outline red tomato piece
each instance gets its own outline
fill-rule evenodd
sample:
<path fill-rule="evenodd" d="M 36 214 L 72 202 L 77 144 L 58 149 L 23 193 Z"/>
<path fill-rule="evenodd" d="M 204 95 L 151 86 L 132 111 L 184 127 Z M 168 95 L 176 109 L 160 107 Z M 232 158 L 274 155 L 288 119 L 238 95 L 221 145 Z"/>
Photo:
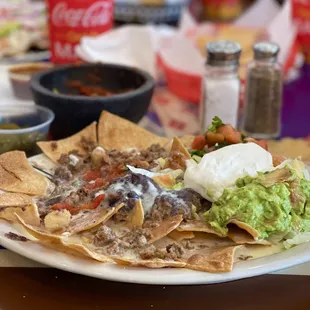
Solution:
<path fill-rule="evenodd" d="M 87 172 L 83 175 L 83 180 L 86 182 L 94 181 L 99 178 L 101 178 L 101 174 L 100 169 L 95 169 L 97 170 L 91 170 Z"/>
<path fill-rule="evenodd" d="M 91 190 L 99 188 L 105 184 L 107 182 L 103 181 L 105 180 L 101 178 L 97 178 L 94 183 L 89 183 L 84 186 L 86 189 Z"/>
<path fill-rule="evenodd" d="M 207 143 L 205 138 L 202 134 L 202 136 L 196 136 L 192 143 L 192 149 L 201 150 L 202 150 Z"/>
<path fill-rule="evenodd" d="M 74 206 L 64 202 L 60 203 L 58 203 L 54 205 L 53 205 L 51 209 L 54 210 L 68 210 L 71 214 L 75 214 L 78 213 L 79 209 Z"/>
<path fill-rule="evenodd" d="M 218 133 L 208 132 L 206 134 L 206 139 L 208 146 L 212 146 L 216 144 L 217 143 L 223 143 L 225 139 L 223 134 Z"/>
<path fill-rule="evenodd" d="M 92 199 L 91 206 L 94 209 L 98 207 L 105 198 L 105 194 L 100 194 L 102 195 L 98 195 L 93 201 Z"/>

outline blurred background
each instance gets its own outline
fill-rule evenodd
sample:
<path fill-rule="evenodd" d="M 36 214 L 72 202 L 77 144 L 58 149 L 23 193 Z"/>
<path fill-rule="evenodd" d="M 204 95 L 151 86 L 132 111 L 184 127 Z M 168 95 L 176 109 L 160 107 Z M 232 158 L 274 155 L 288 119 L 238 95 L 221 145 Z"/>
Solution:
<path fill-rule="evenodd" d="M 12 106 L 26 107 L 35 104 L 49 108 L 57 115 L 48 134 L 39 135 L 29 140 L 60 138 L 67 136 L 78 130 L 76 123 L 84 124 L 98 117 L 98 110 L 107 109 L 136 122 L 157 134 L 169 136 L 195 135 L 203 131 L 203 119 L 208 119 L 216 113 L 225 121 L 236 120 L 235 126 L 243 130 L 251 127 L 250 133 L 259 138 L 270 140 L 271 147 L 290 156 L 301 153 L 310 160 L 308 137 L 310 133 L 310 123 L 308 119 L 310 112 L 310 56 L 310 1 L 289 0 L 93 0 L 0 0 L 0 84 L 1 104 L 5 106 L 4 111 L 9 111 Z M 63 74 L 37 78 L 31 85 L 30 80 L 35 74 L 63 65 L 78 64 L 112 64 L 137 68 L 148 74 L 154 82 L 155 87 L 150 96 L 143 97 L 147 105 L 132 104 L 132 97 L 126 99 L 122 107 L 112 110 L 110 101 L 116 93 L 107 94 L 97 88 L 108 88 L 103 80 L 116 79 L 110 86 L 116 91 L 120 84 L 119 80 L 112 71 L 107 79 L 100 74 L 90 82 L 96 84 L 97 90 L 81 88 L 87 81 L 75 83 L 74 90 L 62 89 L 66 82 Z M 238 44 L 242 50 L 233 69 L 238 80 L 236 97 L 229 91 L 233 84 L 224 82 L 228 73 L 212 76 L 216 67 L 223 69 L 223 64 L 209 62 L 210 52 L 206 47 L 209 42 L 228 40 Z M 14 140 L 10 148 L 20 148 L 21 142 L 17 144 L 8 131 L 30 127 L 41 122 L 14 127 L 18 121 L 9 121 L 2 112 L 0 119 L 0 147 Z M 272 43 L 278 50 L 272 54 L 272 46 L 263 46 L 264 51 L 253 52 L 253 45 L 262 41 Z M 78 102 L 78 96 L 83 96 L 81 101 L 95 100 L 97 104 L 84 108 L 81 102 L 73 108 L 69 104 L 74 95 L 73 102 Z M 264 67 L 269 79 L 259 80 L 255 72 Z M 75 78 L 75 73 L 65 76 L 72 82 Z M 257 53 L 268 55 L 262 61 Z M 65 121 L 72 130 L 61 127 Z M 218 85 L 214 95 L 213 79 Z M 19 117 L 23 118 L 23 109 L 19 108 Z M 231 110 L 230 117 L 226 116 L 224 110 Z M 264 84 L 264 89 L 252 88 Z M 13 128 L 7 128 L 7 123 L 13 123 Z M 215 107 L 211 114 L 210 101 Z M 229 95 L 219 98 L 220 93 Z M 224 53 L 229 54 L 226 45 Z"/>

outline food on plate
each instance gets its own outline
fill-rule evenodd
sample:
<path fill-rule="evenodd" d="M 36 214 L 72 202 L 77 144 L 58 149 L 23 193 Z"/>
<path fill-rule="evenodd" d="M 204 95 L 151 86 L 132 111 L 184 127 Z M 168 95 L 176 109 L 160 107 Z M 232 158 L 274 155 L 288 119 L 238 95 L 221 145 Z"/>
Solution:
<path fill-rule="evenodd" d="M 66 83 L 71 89 L 75 89 L 78 93 L 80 95 L 92 97 L 99 96 L 111 96 L 113 95 L 125 93 L 134 90 L 132 89 L 124 89 L 116 91 L 110 90 L 98 85 L 90 85 L 78 80 L 70 80 Z"/>
<path fill-rule="evenodd" d="M 154 135 L 128 121 L 107 112 L 102 112 L 98 127 L 94 122 L 80 132 L 63 140 L 37 143 L 45 155 L 44 159 L 30 159 L 31 163 L 52 173 L 52 178 L 48 179 L 33 169 L 22 152 L 9 152 L 0 156 L 0 189 L 6 192 L 0 195 L 0 217 L 10 222 L 19 223 L 28 234 L 43 245 L 75 255 L 89 258 L 100 262 L 153 268 L 174 267 L 217 273 L 231 271 L 234 265 L 244 260 L 269 255 L 310 240 L 310 213 L 308 209 L 310 200 L 310 186 L 309 175 L 305 165 L 298 159 L 277 158 L 277 166 L 272 154 L 267 151 L 266 143 L 246 137 L 216 116 L 204 136 L 176 138 L 171 141 Z"/>

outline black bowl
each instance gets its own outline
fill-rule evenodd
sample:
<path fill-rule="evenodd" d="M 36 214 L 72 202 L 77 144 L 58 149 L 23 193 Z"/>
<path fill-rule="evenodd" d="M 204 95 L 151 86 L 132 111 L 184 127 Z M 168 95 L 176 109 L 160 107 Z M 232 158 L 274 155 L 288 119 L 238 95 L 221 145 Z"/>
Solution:
<path fill-rule="evenodd" d="M 71 135 L 87 126 L 93 121 L 97 121 L 102 111 L 105 110 L 137 123 L 145 114 L 150 104 L 155 83 L 152 77 L 147 73 L 141 70 L 124 66 L 108 64 L 84 64 L 80 65 L 71 65 L 61 66 L 40 72 L 36 74 L 32 77 L 30 82 L 34 100 L 36 104 L 47 107 L 54 111 L 55 115 L 55 120 L 51 126 L 51 134 L 54 139 L 59 139 Z M 78 80 L 83 82 L 83 85 L 92 85 L 100 86 L 112 91 L 118 91 L 132 89 L 130 91 L 109 96 L 90 97 L 80 95 L 77 89 L 72 88 L 68 85 L 68 81 Z"/>

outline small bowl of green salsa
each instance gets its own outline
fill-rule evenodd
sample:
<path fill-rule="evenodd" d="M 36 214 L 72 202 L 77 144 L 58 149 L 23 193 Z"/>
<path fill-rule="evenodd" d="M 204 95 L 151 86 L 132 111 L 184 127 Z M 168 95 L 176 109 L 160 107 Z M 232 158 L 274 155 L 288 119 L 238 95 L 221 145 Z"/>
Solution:
<path fill-rule="evenodd" d="M 14 150 L 20 150 L 25 151 L 28 156 L 36 154 L 38 150 L 35 142 L 46 140 L 49 131 L 50 125 L 54 119 L 54 114 L 50 109 L 35 105 L 0 105 L 0 154 Z"/>

